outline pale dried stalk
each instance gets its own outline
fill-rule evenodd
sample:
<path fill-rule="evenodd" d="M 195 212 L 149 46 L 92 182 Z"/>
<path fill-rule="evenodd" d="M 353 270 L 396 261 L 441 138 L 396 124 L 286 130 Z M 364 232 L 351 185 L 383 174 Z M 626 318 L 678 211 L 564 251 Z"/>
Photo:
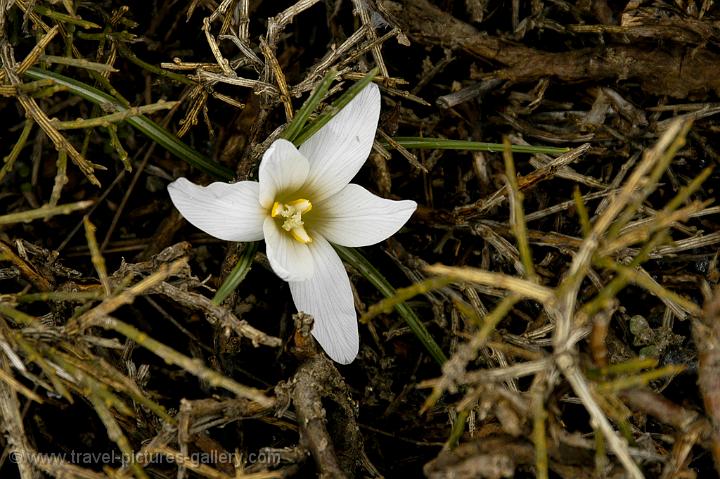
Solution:
<path fill-rule="evenodd" d="M 373 49 L 375 47 L 381 45 L 386 41 L 401 34 L 401 30 L 395 28 L 381 36 L 364 44 L 343 59 L 339 64 L 341 66 L 346 66 L 356 61 L 358 57 Z M 398 81 L 389 78 L 389 74 L 384 74 L 379 76 L 389 80 L 386 84 L 386 86 L 398 84 Z M 362 25 L 358 30 L 359 31 L 363 30 L 366 28 L 371 28 L 371 26 Z"/>
<path fill-rule="evenodd" d="M 46 278 L 35 271 L 35 267 L 30 263 L 19 256 L 15 252 L 12 248 L 0 240 L 0 256 L 5 261 L 9 262 L 19 270 L 20 274 L 41 291 L 49 291 L 53 289 L 51 284 Z"/>
<path fill-rule="evenodd" d="M 492 381 L 496 382 L 529 376 L 547 370 L 553 366 L 553 358 L 546 358 L 518 363 L 511 366 L 467 372 L 459 379 L 458 384 L 474 384 Z M 417 387 L 434 387 L 441 379 L 434 379 L 421 382 Z"/>
<path fill-rule="evenodd" d="M 180 467 L 189 469 L 201 476 L 211 479 L 233 479 L 233 477 L 219 471 L 205 464 L 199 463 L 195 461 L 186 453 L 174 450 L 166 446 L 158 446 L 147 450 L 147 454 L 159 454 L 165 456 Z M 242 474 L 238 477 L 252 479 L 269 478 L 280 478 L 284 476 L 279 472 L 271 472 L 269 473 L 261 473 L 261 475 L 251 474 Z"/>
<path fill-rule="evenodd" d="M 587 383 L 570 353 L 565 353 L 560 355 L 556 359 L 556 363 L 564 375 L 590 415 L 595 427 L 599 428 L 610 445 L 610 449 L 614 452 L 629 475 L 634 479 L 644 479 L 644 476 L 632 458 L 629 452 L 627 441 L 619 436 L 614 430 L 612 426 L 594 399 Z"/>
<path fill-rule="evenodd" d="M 238 21 L 238 36 L 241 41 L 247 42 L 249 38 L 249 0 L 239 0 L 237 5 Z"/>
<path fill-rule="evenodd" d="M 691 238 L 675 241 L 673 244 L 659 247 L 648 256 L 653 259 L 657 259 L 669 255 L 692 249 L 700 248 L 714 245 L 720 242 L 720 232 L 716 232 L 705 235 L 701 235 Z"/>
<path fill-rule="evenodd" d="M 39 479 L 40 475 L 32 466 L 32 458 L 35 453 L 32 449 L 25 434 L 23 422 L 20 410 L 20 404 L 15 392 L 9 385 L 0 380 L 0 416 L 2 419 L 0 425 L 7 440 L 10 452 L 13 456 L 13 462 L 17 464 L 21 479 Z M 0 368 L 6 368 L 6 361 L 3 357 L 0 361 Z"/>
<path fill-rule="evenodd" d="M 380 70 L 381 75 L 388 78 L 389 74 L 382 55 L 380 44 L 376 43 L 377 36 L 370 17 L 367 6 L 366 1 L 362 0 L 353 0 L 353 3 L 363 25 L 367 27 L 367 36 L 370 42 L 374 43 L 372 50 L 373 56 L 376 63 Z"/>
<path fill-rule="evenodd" d="M 215 9 L 211 15 L 207 20 L 211 23 L 221 16 L 226 14 L 228 9 L 232 5 L 235 0 L 223 0 L 219 6 Z"/>
<path fill-rule="evenodd" d="M 59 201 L 63 187 L 68 182 L 67 171 L 67 153 L 61 150 L 58 154 L 58 158 L 56 164 L 57 170 L 51 195 L 48 205 L 50 207 L 55 207 Z"/>
<path fill-rule="evenodd" d="M 98 305 L 83 314 L 72 323 L 67 326 L 68 333 L 76 333 L 83 330 L 88 327 L 93 326 L 95 322 L 105 317 L 123 305 L 132 303 L 136 297 L 150 289 L 187 266 L 187 258 L 183 257 L 168 265 L 164 264 L 160 266 L 158 270 L 133 286 L 126 289 L 114 296 L 106 298 Z"/>
<path fill-rule="evenodd" d="M 68 57 L 49 55 L 41 55 L 40 58 L 44 63 L 51 64 L 60 64 L 88 70 L 108 75 L 119 71 L 111 65 L 104 63 L 93 62 L 88 60 Z"/>
<path fill-rule="evenodd" d="M 238 101 L 234 98 L 214 91 L 211 93 L 213 97 L 230 105 L 238 109 L 243 109 L 245 106 L 245 104 Z"/>
<path fill-rule="evenodd" d="M 266 40 L 269 45 L 274 46 L 276 45 L 280 33 L 286 26 L 292 22 L 295 16 L 311 7 L 319 2 L 321 0 L 300 0 L 276 16 L 268 19 L 268 23 Z"/>
<path fill-rule="evenodd" d="M 500 273 L 491 272 L 469 267 L 452 267 L 439 264 L 426 266 L 425 270 L 432 274 L 448 276 L 460 281 L 466 281 L 491 286 L 508 290 L 524 298 L 532 299 L 541 303 L 546 303 L 554 298 L 554 291 L 551 289 L 526 280 Z"/>
<path fill-rule="evenodd" d="M 48 475 L 57 479 L 66 479 L 70 478 L 77 479 L 109 479 L 106 474 L 100 473 L 66 462 L 55 456 L 48 455 L 40 460 L 34 462 L 35 467 Z"/>
<path fill-rule="evenodd" d="M 59 31 L 59 27 L 56 25 L 49 29 L 38 42 L 20 64 L 15 67 L 15 72 L 19 77 L 34 64 L 35 64 L 43 53 L 45 48 Z M 6 71 L 0 71 L 0 81 L 6 78 Z"/>
<path fill-rule="evenodd" d="M 0 369 L 0 382 L 6 383 L 6 386 L 19 393 L 31 400 L 41 404 L 44 402 L 42 398 L 23 384 L 16 379 L 13 375 L 1 368 Z"/>
<path fill-rule="evenodd" d="M 83 157 L 58 131 L 52 124 L 50 120 L 47 116 L 40 108 L 34 99 L 22 93 L 18 92 L 17 98 L 25 111 L 27 116 L 32 118 L 43 130 L 53 143 L 58 151 L 66 151 L 72 160 L 80 169 L 92 184 L 100 186 L 99 180 L 95 177 L 94 172 L 95 166 Z M 21 84 L 18 74 L 13 69 L 15 63 L 13 59 L 11 46 L 4 40 L 0 46 L 0 56 L 2 60 L 5 73 L 10 83 L 17 86 Z"/>
<path fill-rule="evenodd" d="M 647 222 L 643 222 L 641 226 L 627 230 L 623 235 L 609 242 L 597 251 L 601 257 L 610 256 L 615 254 L 633 244 L 637 244 L 649 240 L 652 235 L 659 231 L 665 230 L 671 227 L 679 221 L 684 221 L 688 219 L 692 213 L 702 211 L 709 202 L 699 202 L 694 202 L 683 208 L 673 211 L 668 212 L 662 211 L 656 214 Z"/>
<path fill-rule="evenodd" d="M 313 88 L 318 78 L 321 78 L 333 64 L 339 60 L 346 52 L 362 39 L 365 35 L 366 28 L 362 26 L 357 30 L 338 47 L 329 51 L 324 58 L 320 60 L 317 64 L 312 67 L 311 73 L 307 75 L 303 81 L 291 88 L 291 92 L 293 96 L 297 96 Z"/>
<path fill-rule="evenodd" d="M 637 267 L 637 277 L 631 278 L 632 282 L 641 286 L 647 291 L 656 296 L 660 301 L 664 303 L 671 312 L 680 320 L 684 320 L 691 316 L 698 316 L 700 312 L 700 308 L 693 302 L 682 297 L 676 293 L 672 293 L 662 286 L 642 267 Z"/>
<path fill-rule="evenodd" d="M 4 225 L 30 221 L 37 219 L 46 219 L 56 215 L 63 215 L 87 208 L 93 204 L 94 200 L 87 200 L 83 201 L 52 207 L 50 206 L 44 206 L 36 209 L 15 213 L 0 216 L 0 225 Z"/>
<path fill-rule="evenodd" d="M 570 331 L 578 290 L 588 268 L 604 234 L 613 222 L 622 212 L 637 194 L 638 186 L 655 165 L 660 161 L 663 154 L 688 125 L 677 121 L 660 139 L 653 149 L 645 153 L 641 161 L 616 196 L 614 196 L 607 208 L 594 223 L 592 231 L 582 243 L 571 264 L 565 280 L 558 290 L 557 317 L 554 339 L 555 347 L 560 351 L 565 350 Z"/>
<path fill-rule="evenodd" d="M 636 153 L 621 165 L 620 169 L 609 185 L 609 188 L 615 189 L 620 187 L 620 186 L 630 170 L 634 167 L 640 157 L 640 153 Z M 601 214 L 606 210 L 613 198 L 614 197 L 608 196 L 602 200 L 595 210 L 595 217 Z"/>
<path fill-rule="evenodd" d="M 428 173 L 428 169 L 418 161 L 417 156 L 408 150 L 403 146 L 397 142 L 380 128 L 377 129 L 377 134 L 385 140 L 391 148 L 395 149 L 402 156 L 407 159 L 410 164 L 415 168 L 423 172 L 424 173 Z"/>
<path fill-rule="evenodd" d="M 217 64 L 225 75 L 232 78 L 236 76 L 236 74 L 230 67 L 229 61 L 224 58 L 214 37 L 210 32 L 210 18 L 205 18 L 203 21 L 203 26 L 202 30 L 204 31 L 208 44 L 216 60 Z"/>
<path fill-rule="evenodd" d="M 534 221 L 559 212 L 567 210 L 575 206 L 575 200 L 570 200 L 527 214 L 525 218 L 526 222 Z M 618 189 L 612 189 L 608 190 L 604 190 L 586 194 L 582 196 L 583 203 L 587 203 L 588 201 L 609 196 L 617 193 Z"/>
<path fill-rule="evenodd" d="M 111 290 L 104 258 L 101 253 L 97 241 L 95 233 L 96 229 L 95 225 L 91 223 L 87 215 L 83 217 L 83 223 L 86 235 L 86 239 L 91 255 L 91 259 L 105 292 L 106 296 L 111 295 Z"/>
<path fill-rule="evenodd" d="M 200 294 L 188 291 L 165 282 L 163 282 L 152 288 L 151 292 L 156 292 L 164 295 L 176 302 L 188 308 L 204 312 L 207 316 L 210 323 L 213 324 L 219 323 L 220 326 L 230 329 L 240 336 L 249 339 L 256 348 L 259 344 L 271 347 L 279 347 L 283 344 L 281 339 L 267 334 L 255 328 L 243 320 L 238 319 L 231 311 L 224 307 L 216 304 L 206 297 Z"/>
<path fill-rule="evenodd" d="M 517 247 L 521 262 L 524 276 L 531 282 L 538 283 L 539 281 L 534 269 L 531 250 L 529 244 L 523 206 L 524 195 L 520 192 L 516 176 L 516 172 L 509 139 L 504 138 L 503 145 L 504 143 L 503 154 L 506 171 L 506 183 L 509 194 L 508 198 L 510 209 L 510 215 L 509 222 L 513 231 L 517 243 Z"/>
<path fill-rule="evenodd" d="M 293 110 L 287 83 L 284 74 L 272 49 L 265 40 L 261 38 L 260 41 L 260 48 L 266 61 L 265 64 L 267 69 L 269 67 L 280 91 L 280 100 L 283 104 L 285 112 L 286 119 L 289 123 L 293 117 Z"/>
<path fill-rule="evenodd" d="M 555 159 L 525 176 L 518 178 L 518 184 L 520 191 L 536 184 L 541 181 L 554 177 L 559 170 L 575 161 L 590 149 L 590 144 L 584 144 L 575 149 L 559 156 Z M 472 218 L 479 217 L 491 209 L 500 205 L 507 198 L 508 192 L 507 186 L 501 188 L 489 197 L 468 205 L 464 205 L 455 209 L 455 214 L 461 217 Z"/>
<path fill-rule="evenodd" d="M 592 188 L 605 189 L 608 186 L 594 178 L 577 173 L 576 171 L 569 166 L 565 166 L 556 172 L 556 176 L 577 183 L 586 185 Z M 529 163 L 537 169 L 541 168 L 552 162 L 553 160 L 550 156 L 543 154 L 537 154 L 530 158 Z M 510 135 L 510 138 L 513 144 L 528 146 L 531 144 L 522 138 L 515 135 Z"/>
<path fill-rule="evenodd" d="M 125 121 L 132 117 L 164 110 L 171 109 L 178 105 L 179 101 L 161 101 L 156 103 L 135 107 L 128 108 L 127 110 L 93 118 L 62 121 L 55 119 L 51 120 L 51 124 L 59 130 L 79 129 L 99 127 L 106 127 L 111 124 Z"/>
<path fill-rule="evenodd" d="M 190 108 L 188 108 L 186 115 L 180 122 L 181 127 L 176 135 L 180 138 L 184 137 L 190 129 L 198 123 L 198 116 L 206 104 L 208 96 L 207 88 L 202 85 L 197 85 L 191 89 L 188 95 L 192 102 Z"/>
<path fill-rule="evenodd" d="M 672 149 L 680 145 L 689 125 L 679 121 L 673 124 L 653 148 L 645 153 L 642 160 L 634 170 L 617 195 L 613 197 L 607 208 L 594 223 L 591 232 L 584 240 L 575 256 L 565 279 L 557 290 L 557 300 L 546 304 L 546 310 L 555 320 L 555 330 L 553 341 L 556 357 L 556 363 L 587 410 L 595 424 L 602 432 L 611 449 L 616 455 L 630 477 L 641 479 L 643 475 L 630 456 L 627 443 L 615 432 L 590 392 L 587 383 L 575 361 L 574 344 L 583 336 L 573 333 L 572 327 L 578 291 L 605 234 L 618 217 L 629 219 L 639 204 L 652 190 L 656 185 L 650 180 L 653 175 L 658 176 L 661 168 L 670 162 Z"/>
<path fill-rule="evenodd" d="M 202 70 L 197 73 L 198 79 L 207 81 L 224 83 L 243 87 L 252 88 L 259 92 L 273 95 L 277 95 L 279 92 L 275 86 L 269 83 L 258 80 L 253 80 L 234 76 L 230 77 L 220 74 Z"/>
<path fill-rule="evenodd" d="M 180 353 L 131 326 L 110 316 L 106 315 L 95 320 L 93 325 L 112 330 L 122 334 L 159 357 L 169 364 L 177 365 L 202 380 L 207 382 L 210 386 L 222 388 L 235 394 L 239 397 L 251 400 L 264 407 L 271 407 L 275 405 L 275 399 L 267 396 L 259 389 L 246 386 L 206 366 L 199 359 L 186 356 Z"/>
<path fill-rule="evenodd" d="M 519 250 L 511 243 L 491 227 L 479 223 L 470 228 L 473 233 L 478 235 L 496 250 L 499 255 L 505 260 L 512 264 L 515 270 L 520 276 L 524 275 L 524 268 L 520 258 Z"/>

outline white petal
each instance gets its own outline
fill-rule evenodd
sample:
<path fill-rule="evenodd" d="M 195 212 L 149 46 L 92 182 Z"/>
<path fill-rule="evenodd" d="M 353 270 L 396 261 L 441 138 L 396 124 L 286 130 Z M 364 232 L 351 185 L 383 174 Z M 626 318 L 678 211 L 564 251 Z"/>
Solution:
<path fill-rule="evenodd" d="M 271 266 L 276 274 L 282 279 L 286 281 L 302 281 L 310 278 L 313 274 L 313 260 L 307 244 L 304 244 L 292 238 L 290 234 L 279 227 L 273 218 L 267 217 L 264 222 L 263 227 L 266 244 L 266 254 Z"/>
<path fill-rule="evenodd" d="M 204 187 L 192 183 L 185 178 L 180 178 L 168 185 L 168 191 L 172 201 L 183 217 L 196 227 L 217 238 L 228 241 L 256 241 L 263 238 L 263 222 L 268 213 L 262 208 L 259 202 L 259 186 L 257 182 L 244 181 L 231 184 L 216 182 Z"/>
<path fill-rule="evenodd" d="M 321 234 L 330 242 L 344 246 L 353 247 L 368 246 L 384 240 L 395 233 L 406 223 L 417 207 L 416 202 L 408 200 L 394 201 L 378 197 L 359 185 L 351 183 L 337 193 L 315 207 L 317 217 L 313 224 L 313 230 Z"/>
<path fill-rule="evenodd" d="M 300 146 L 300 152 L 310 161 L 310 171 L 307 184 L 309 190 L 313 192 L 312 202 L 320 201 L 339 191 L 348 184 L 361 168 L 370 153 L 378 123 L 380 108 L 380 93 L 378 87 L 371 83 L 357 95 L 336 115 L 316 133 Z"/>
<path fill-rule="evenodd" d="M 283 139 L 278 139 L 265 152 L 259 167 L 260 203 L 267 208 L 271 208 L 277 194 L 283 192 L 291 192 L 297 190 L 305 183 L 309 170 L 308 160 L 299 152 L 291 142 Z"/>
<path fill-rule="evenodd" d="M 359 346 L 359 337 L 357 320 L 349 278 L 340 258 L 327 240 L 317 234 L 310 245 L 315 271 L 313 277 L 305 282 L 288 282 L 294 302 L 298 310 L 308 313 L 314 317 L 313 335 L 331 359 L 342 364 L 347 364 L 353 361 L 357 355 Z"/>

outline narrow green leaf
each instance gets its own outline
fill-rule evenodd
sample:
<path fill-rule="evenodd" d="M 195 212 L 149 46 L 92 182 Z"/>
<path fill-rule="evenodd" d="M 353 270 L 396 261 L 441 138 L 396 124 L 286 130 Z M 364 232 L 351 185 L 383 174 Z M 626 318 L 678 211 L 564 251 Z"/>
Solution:
<path fill-rule="evenodd" d="M 489 143 L 472 141 L 437 138 L 411 137 L 394 137 L 393 140 L 403 147 L 410 149 L 436 149 L 459 150 L 476 151 L 499 152 L 503 152 L 503 144 L 499 143 Z M 511 152 L 516 153 L 545 154 L 562 154 L 571 150 L 569 148 L 538 146 L 516 145 L 511 145 Z M 387 147 L 391 147 L 387 143 L 383 143 Z"/>
<path fill-rule="evenodd" d="M 391 297 L 397 294 L 395 290 L 381 273 L 356 249 L 347 248 L 337 245 L 333 245 L 341 258 L 349 263 L 359 271 L 367 279 L 386 297 Z M 404 303 L 395 305 L 395 308 L 405 321 L 411 330 L 438 364 L 442 365 L 447 361 L 447 357 L 412 309 Z"/>
<path fill-rule="evenodd" d="M 324 98 L 329 90 L 330 86 L 337 77 L 337 71 L 333 67 L 325 76 L 322 80 L 316 87 L 308 99 L 297 112 L 291 123 L 287 126 L 283 132 L 282 137 L 287 140 L 293 142 L 300 133 L 305 125 L 309 117 Z"/>
<path fill-rule="evenodd" d="M 310 125 L 303 131 L 299 135 L 294 141 L 295 145 L 300 145 L 319 130 L 373 80 L 379 71 L 377 67 L 369 72 L 360 80 L 354 84 L 339 98 L 329 107 Z"/>
<path fill-rule="evenodd" d="M 464 433 L 466 425 L 469 416 L 470 410 L 462 410 L 458 412 L 457 416 L 454 421 L 452 427 L 450 434 L 444 446 L 444 450 L 451 450 L 455 448 L 458 444 Z"/>
<path fill-rule="evenodd" d="M 524 195 L 520 190 L 518 183 L 514 160 L 509 139 L 504 136 L 503 147 L 504 145 L 503 156 L 505 164 L 507 184 L 509 189 L 510 222 L 517 244 L 526 279 L 533 281 L 538 282 L 532 257 L 532 252 L 528 237 L 523 206 Z"/>
<path fill-rule="evenodd" d="M 141 116 L 129 116 L 126 121 L 148 137 L 179 158 L 213 176 L 226 181 L 231 180 L 234 176 L 233 172 L 226 167 L 210 160 L 181 141 L 171 133 L 150 119 Z M 111 96 L 89 85 L 57 73 L 36 68 L 30 68 L 24 75 L 36 80 L 49 79 L 60 85 L 65 86 L 71 92 L 85 99 L 102 106 L 108 106 L 118 112 L 124 112 L 128 109 Z"/>
<path fill-rule="evenodd" d="M 576 185 L 573 192 L 573 199 L 583 235 L 583 238 L 587 238 L 591 233 L 592 227 L 590 219 L 589 213 L 583 199 L 582 195 L 578 186 Z"/>
<path fill-rule="evenodd" d="M 378 315 L 384 313 L 390 313 L 397 304 L 401 304 L 414 297 L 421 294 L 426 294 L 431 291 L 444 287 L 453 282 L 453 278 L 446 276 L 436 276 L 420 281 L 416 282 L 407 287 L 399 288 L 395 291 L 394 295 L 386 298 L 371 306 L 367 310 L 362 316 L 359 321 L 365 324 Z"/>
<path fill-rule="evenodd" d="M 250 270 L 258 247 L 257 241 L 251 243 L 247 243 L 238 262 L 218 290 L 212 300 L 213 303 L 220 304 L 227 298 L 244 279 Z"/>

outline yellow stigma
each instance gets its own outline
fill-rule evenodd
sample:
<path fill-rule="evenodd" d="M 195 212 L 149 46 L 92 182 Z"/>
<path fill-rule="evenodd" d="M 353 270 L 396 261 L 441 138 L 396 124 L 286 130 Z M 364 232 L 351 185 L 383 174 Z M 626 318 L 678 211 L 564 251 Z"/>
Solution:
<path fill-rule="evenodd" d="M 309 212 L 312 208 L 311 201 L 304 199 L 297 199 L 287 203 L 275 202 L 270 212 L 272 218 L 279 216 L 286 218 L 282 226 L 283 229 L 289 232 L 296 241 L 306 244 L 312 242 L 312 238 L 309 236 L 304 227 L 304 223 L 302 220 L 302 214 Z"/>

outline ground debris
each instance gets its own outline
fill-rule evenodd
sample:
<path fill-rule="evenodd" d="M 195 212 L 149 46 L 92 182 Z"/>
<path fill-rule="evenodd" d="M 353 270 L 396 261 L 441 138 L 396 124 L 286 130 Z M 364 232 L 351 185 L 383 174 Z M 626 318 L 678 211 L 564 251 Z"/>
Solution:
<path fill-rule="evenodd" d="M 719 296 L 720 74 L 720 7 L 711 1 L 415 0 L 127 1 L 13 0 L 0 7 L 0 145 L 0 477 L 174 478 L 377 477 L 486 478 L 715 477 L 720 469 Z M 295 310 L 288 285 L 273 273 L 262 243 L 229 243 L 208 236 L 184 220 L 168 199 L 167 184 L 181 176 L 197 183 L 255 180 L 264 151 L 303 117 L 309 126 L 333 110 L 335 101 L 373 70 L 382 96 L 382 115 L 370 158 L 353 181 L 386 198 L 416 200 L 419 209 L 401 231 L 384 244 L 340 251 L 352 283 L 361 337 L 358 357 L 350 366 L 332 364 L 312 338 L 313 317 Z M 302 110 L 313 91 L 320 91 L 313 111 Z"/>

